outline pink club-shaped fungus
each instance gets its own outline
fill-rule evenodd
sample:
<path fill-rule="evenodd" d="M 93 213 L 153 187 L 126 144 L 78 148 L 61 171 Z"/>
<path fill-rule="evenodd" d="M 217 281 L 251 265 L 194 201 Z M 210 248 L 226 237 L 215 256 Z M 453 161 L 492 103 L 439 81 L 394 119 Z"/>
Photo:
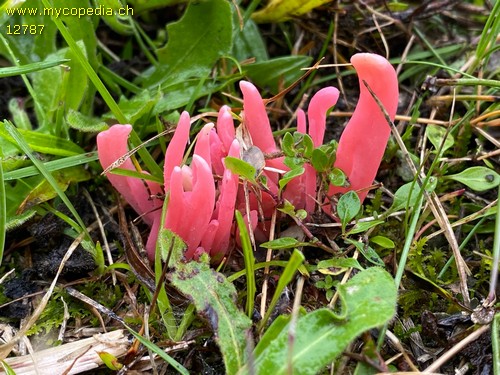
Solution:
<path fill-rule="evenodd" d="M 223 105 L 219 112 L 216 127 L 212 124 L 205 125 L 198 134 L 190 166 L 183 164 L 190 131 L 190 118 L 188 113 L 183 112 L 165 155 L 164 172 L 164 190 L 168 200 L 164 222 L 166 227 L 181 237 L 187 245 L 185 256 L 188 260 L 205 252 L 215 259 L 219 259 L 230 249 L 231 234 L 235 232 L 234 215 L 235 208 L 251 218 L 252 229 L 256 229 L 260 204 L 265 217 L 269 217 L 277 203 L 267 192 L 250 196 L 250 212 L 246 213 L 246 206 L 239 177 L 226 168 L 224 161 L 225 156 L 240 157 L 243 150 L 253 145 L 269 156 L 279 151 L 273 136 L 264 102 L 256 87 L 249 82 L 241 81 L 240 86 L 243 96 L 243 127 L 251 140 L 251 144 L 240 145 L 236 135 L 232 116 L 229 107 Z M 384 57 L 368 53 L 361 53 L 353 56 L 351 61 L 358 75 L 360 86 L 360 97 L 354 112 L 341 137 L 337 151 L 335 165 L 345 173 L 350 183 L 348 188 L 330 186 L 328 196 L 354 189 L 363 201 L 377 173 L 391 131 L 382 111 L 366 87 L 368 85 L 382 104 L 391 119 L 395 117 L 398 101 L 398 87 L 396 74 L 393 68 Z M 152 229 L 146 246 L 150 260 L 154 259 L 156 244 L 161 218 L 162 201 L 153 196 L 164 191 L 159 184 L 119 175 L 106 173 L 111 183 Z M 311 98 L 307 113 L 301 110 L 297 112 L 297 132 L 310 135 L 315 147 L 321 146 L 324 140 L 327 111 L 336 104 L 340 92 L 334 87 L 327 87 L 320 90 Z M 306 164 L 304 173 L 290 181 L 283 191 L 283 198 L 291 202 L 298 209 L 303 209 L 312 214 L 318 201 L 317 174 L 313 167 Z M 132 127 L 128 125 L 115 125 L 98 135 L 97 141 L 99 158 L 103 168 L 107 168 L 127 152 L 127 139 Z M 269 190 L 276 197 L 280 178 L 288 169 L 283 162 L 283 157 L 267 158 L 265 173 Z M 131 160 L 126 160 L 120 168 L 135 170 Z M 322 209 L 330 213 L 330 204 L 325 204 Z M 260 223 L 257 229 L 262 232 L 266 223 Z"/>
<path fill-rule="evenodd" d="M 357 190 L 361 201 L 366 197 L 367 189 L 373 182 L 381 162 L 391 131 L 382 111 L 364 83 L 366 83 L 380 101 L 393 122 L 397 109 L 399 92 L 396 72 L 390 63 L 383 56 L 367 53 L 360 53 L 352 56 L 351 61 L 358 75 L 360 90 L 360 96 L 356 107 L 352 116 L 340 138 L 336 158 L 335 166 L 341 169 L 348 177 L 350 185 L 348 189 L 336 187 L 330 187 L 329 194 L 344 192 L 348 190 Z"/>
<path fill-rule="evenodd" d="M 225 253 L 229 245 L 238 186 L 238 177 L 223 166 L 223 160 L 216 161 L 223 168 L 220 182 L 216 185 L 212 170 L 212 157 L 229 155 L 239 157 L 239 142 L 233 138 L 226 153 L 223 147 L 228 142 L 229 124 L 234 128 L 232 118 L 228 119 L 226 113 L 230 109 L 226 107 L 221 110 L 221 120 L 219 126 L 226 134 L 223 143 L 213 128 L 213 124 L 206 124 L 198 134 L 191 165 L 182 165 L 186 147 L 189 140 L 190 118 L 187 112 L 182 113 L 175 132 L 167 148 L 164 166 L 164 184 L 168 199 L 168 204 L 165 219 L 165 227 L 171 230 L 182 238 L 188 247 L 185 254 L 186 260 L 197 256 L 206 251 L 213 257 L 218 258 Z M 139 179 L 108 173 L 106 174 L 112 184 L 151 228 L 146 248 L 150 259 L 154 259 L 157 238 L 161 221 L 162 201 L 153 198 L 151 194 L 164 193 L 159 184 L 147 182 L 148 187 Z M 116 125 L 99 134 L 97 141 L 99 158 L 104 170 L 127 152 L 127 138 L 133 128 L 129 125 Z M 128 158 L 121 166 L 123 169 L 136 170 Z M 216 186 L 218 197 L 216 202 Z"/>

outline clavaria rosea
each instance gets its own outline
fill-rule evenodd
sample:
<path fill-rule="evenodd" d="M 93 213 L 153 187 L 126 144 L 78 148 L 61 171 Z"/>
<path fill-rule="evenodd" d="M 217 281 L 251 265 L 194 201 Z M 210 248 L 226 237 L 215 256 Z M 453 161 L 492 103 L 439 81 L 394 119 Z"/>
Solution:
<path fill-rule="evenodd" d="M 163 203 L 156 195 L 165 191 L 167 203 L 164 225 L 183 239 L 187 246 L 185 258 L 189 260 L 205 252 L 213 257 L 220 258 L 229 250 L 234 226 L 234 212 L 236 208 L 246 214 L 246 206 L 239 177 L 226 167 L 224 161 L 226 156 L 239 158 L 249 145 L 240 144 L 237 139 L 230 108 L 224 105 L 219 112 L 216 125 L 207 123 L 198 134 L 190 166 L 183 164 L 190 131 L 190 118 L 188 113 L 183 112 L 166 152 L 164 167 L 164 189 L 157 183 L 115 174 L 107 173 L 110 182 L 151 228 L 146 246 L 150 259 L 154 259 Z M 382 111 L 366 87 L 370 87 L 393 121 L 396 112 L 398 100 L 398 87 L 396 74 L 393 68 L 385 58 L 373 54 L 361 53 L 353 56 L 351 61 L 358 75 L 360 86 L 360 96 L 357 106 L 340 139 L 336 155 L 335 167 L 339 168 L 348 176 L 349 187 L 330 186 L 328 196 L 350 190 L 356 190 L 361 200 L 365 198 L 367 188 L 371 185 L 379 167 L 391 131 Z M 243 95 L 243 106 L 242 121 L 253 145 L 266 155 L 276 155 L 279 149 L 275 142 L 264 103 L 257 89 L 251 83 L 243 81 L 239 85 Z M 299 110 L 297 114 L 297 132 L 310 135 L 315 148 L 322 145 L 325 132 L 327 111 L 336 103 L 339 93 L 335 87 L 327 87 L 317 92 L 311 99 L 308 109 L 307 122 L 305 111 Z M 266 168 L 261 172 L 265 175 L 270 194 L 264 192 L 251 198 L 249 215 L 253 230 L 257 225 L 258 209 L 266 215 L 279 204 L 275 199 L 280 179 L 289 168 L 283 163 L 283 156 L 265 159 Z M 317 173 L 313 167 L 307 164 L 304 168 L 304 173 L 291 180 L 284 190 L 282 198 L 291 202 L 297 208 L 312 214 L 316 206 Z M 131 125 L 115 125 L 98 135 L 97 140 L 99 158 L 102 166 L 106 169 L 127 152 L 127 138 L 132 129 Z M 135 171 L 133 163 L 128 159 L 119 167 Z M 323 208 L 328 213 L 331 207 L 327 203 Z"/>

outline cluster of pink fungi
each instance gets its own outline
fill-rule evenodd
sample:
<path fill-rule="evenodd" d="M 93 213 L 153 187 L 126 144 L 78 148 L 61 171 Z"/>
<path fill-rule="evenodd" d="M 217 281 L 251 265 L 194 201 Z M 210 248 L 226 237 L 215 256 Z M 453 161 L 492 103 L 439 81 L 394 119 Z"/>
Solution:
<path fill-rule="evenodd" d="M 216 124 L 206 124 L 197 135 L 190 166 L 183 163 L 190 132 L 190 117 L 187 112 L 183 112 L 165 154 L 163 187 L 157 183 L 107 172 L 108 179 L 123 197 L 151 228 L 146 247 L 150 259 L 154 259 L 158 234 L 161 223 L 185 241 L 187 247 L 185 259 L 197 258 L 202 252 L 218 258 L 226 253 L 233 243 L 231 236 L 234 231 L 234 211 L 247 212 L 243 190 L 238 176 L 225 167 L 224 160 L 226 156 L 240 158 L 243 148 L 237 140 L 233 118 L 229 106 L 223 106 L 219 111 Z M 390 127 L 379 105 L 367 88 L 369 87 L 382 104 L 392 121 L 396 112 L 398 101 L 398 85 L 395 71 L 386 59 L 375 54 L 361 53 L 353 56 L 351 62 L 357 72 L 360 84 L 360 95 L 356 108 L 339 141 L 336 157 L 335 166 L 344 172 L 350 184 L 348 188 L 331 186 L 328 192 L 329 196 L 349 190 L 357 191 L 361 201 L 365 198 L 367 189 L 373 182 L 380 164 L 390 133 Z M 243 94 L 243 112 L 241 116 L 253 144 L 265 154 L 276 154 L 279 150 L 274 139 L 263 99 L 254 85 L 245 81 L 240 81 L 240 88 Z M 311 98 L 307 115 L 300 109 L 297 113 L 297 131 L 310 136 L 316 148 L 322 145 L 325 132 L 327 112 L 336 102 L 340 93 L 335 87 L 327 87 L 320 90 Z M 305 165 L 305 172 L 291 181 L 283 191 L 283 198 L 291 202 L 296 208 L 312 213 L 316 205 L 317 176 L 313 166 Z M 132 129 L 131 125 L 114 125 L 97 136 L 97 144 L 100 163 L 105 170 L 128 151 L 128 137 Z M 267 159 L 264 171 L 271 194 L 277 194 L 279 178 L 290 169 L 283 164 L 283 157 Z M 265 214 L 276 208 L 276 201 L 264 191 L 260 197 L 251 196 L 248 221 L 254 231 L 259 229 L 257 217 L 258 203 Z M 161 217 L 163 201 L 153 196 L 164 193 L 168 196 L 165 218 Z M 135 170 L 132 160 L 127 159 L 119 168 Z"/>

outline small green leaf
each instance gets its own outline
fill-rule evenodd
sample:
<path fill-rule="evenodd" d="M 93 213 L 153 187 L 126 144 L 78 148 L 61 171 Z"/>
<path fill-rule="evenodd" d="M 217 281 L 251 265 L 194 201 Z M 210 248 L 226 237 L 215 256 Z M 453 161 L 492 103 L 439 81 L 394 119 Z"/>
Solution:
<path fill-rule="evenodd" d="M 347 183 L 347 178 L 344 172 L 338 168 L 333 168 L 331 172 L 328 175 L 328 179 L 330 183 L 334 186 L 346 187 Z"/>
<path fill-rule="evenodd" d="M 296 211 L 296 217 L 300 220 L 302 221 L 306 219 L 308 215 L 307 211 L 303 209 L 300 209 Z"/>
<path fill-rule="evenodd" d="M 382 220 L 371 220 L 369 221 L 359 222 L 359 221 L 345 234 L 347 235 L 351 235 L 365 232 L 369 229 L 376 226 L 381 224 L 385 222 Z"/>
<path fill-rule="evenodd" d="M 306 134 L 304 134 L 303 137 L 303 143 L 302 141 L 304 148 L 303 153 L 304 157 L 309 158 L 311 158 L 313 150 L 314 150 L 314 144 L 310 135 Z"/>
<path fill-rule="evenodd" d="M 397 211 L 403 209 L 407 207 L 412 208 L 416 203 L 419 195 L 420 189 L 418 183 L 413 182 L 409 182 L 399 187 L 395 194 L 392 205 L 390 208 L 390 211 Z"/>
<path fill-rule="evenodd" d="M 110 369 L 114 371 L 118 371 L 124 366 L 118 360 L 115 356 L 107 352 L 101 351 L 96 353 L 98 354 L 98 355 L 105 365 Z"/>
<path fill-rule="evenodd" d="M 345 241 L 350 244 L 354 245 L 357 249 L 368 261 L 377 266 L 384 267 L 385 265 L 383 261 L 374 249 L 367 245 L 359 241 L 354 240 L 349 238 L 345 239 Z"/>
<path fill-rule="evenodd" d="M 292 156 L 285 156 L 283 160 L 283 163 L 292 170 L 298 168 L 302 167 L 304 163 L 304 159 L 300 157 Z"/>
<path fill-rule="evenodd" d="M 325 151 L 321 148 L 317 148 L 312 151 L 311 162 L 312 165 L 317 172 L 324 172 L 332 166 L 329 164 L 329 158 Z M 343 184 L 345 181 L 345 174 L 343 180 L 335 181 L 336 183 L 340 182 Z M 338 178 L 338 172 L 336 172 L 334 179 Z M 333 184 L 336 186 L 343 186 L 341 185 L 337 185 Z M 332 170 L 331 174 L 335 173 Z M 339 168 L 335 170 L 340 171 Z"/>
<path fill-rule="evenodd" d="M 287 200 L 285 200 L 282 207 L 279 207 L 278 210 L 288 215 L 293 216 L 295 215 L 295 208 L 292 203 Z"/>
<path fill-rule="evenodd" d="M 446 135 L 446 139 L 440 153 L 444 153 L 448 149 L 453 146 L 454 142 L 453 136 L 449 132 L 447 135 L 447 130 L 441 126 L 435 125 L 427 125 L 426 130 L 426 134 L 428 138 L 433 145 L 437 151 Z"/>
<path fill-rule="evenodd" d="M 356 192 L 352 191 L 348 191 L 340 197 L 337 206 L 337 212 L 342 224 L 342 231 L 344 232 L 347 224 L 357 215 L 361 208 L 361 203 L 359 197 Z"/>
<path fill-rule="evenodd" d="M 224 163 L 227 169 L 228 169 L 233 173 L 238 175 L 252 182 L 255 182 L 256 174 L 256 169 L 250 164 L 238 158 L 228 156 L 224 158 Z"/>
<path fill-rule="evenodd" d="M 300 167 L 293 169 L 284 174 L 280 180 L 279 181 L 279 187 L 281 191 L 291 180 L 301 175 L 305 172 L 305 168 L 303 167 Z"/>
<path fill-rule="evenodd" d="M 290 237 L 282 237 L 271 241 L 269 241 L 261 244 L 260 246 L 264 248 L 277 250 L 275 249 L 283 249 L 294 248 L 299 247 L 304 245 L 304 243 L 297 240 L 297 239 Z"/>
<path fill-rule="evenodd" d="M 291 133 L 289 132 L 288 132 L 284 134 L 282 141 L 282 150 L 285 156 L 292 157 L 296 156 L 295 155 L 294 143 L 294 139 Z"/>
<path fill-rule="evenodd" d="M 363 269 L 357 260 L 353 258 L 334 258 L 322 261 L 317 264 L 317 268 L 320 273 L 330 275 L 337 275 L 343 272 L 349 268 L 355 268 L 361 270 Z"/>
<path fill-rule="evenodd" d="M 496 172 L 486 167 L 479 166 L 475 167 L 472 167 L 465 170 L 458 174 L 443 177 L 445 178 L 452 179 L 461 183 L 469 187 L 474 190 L 479 191 L 483 191 L 491 189 L 497 187 L 500 183 L 500 175 Z"/>
<path fill-rule="evenodd" d="M 390 239 L 384 236 L 375 236 L 371 238 L 370 237 L 370 242 L 372 242 L 386 249 L 391 249 L 395 248 L 395 243 Z"/>

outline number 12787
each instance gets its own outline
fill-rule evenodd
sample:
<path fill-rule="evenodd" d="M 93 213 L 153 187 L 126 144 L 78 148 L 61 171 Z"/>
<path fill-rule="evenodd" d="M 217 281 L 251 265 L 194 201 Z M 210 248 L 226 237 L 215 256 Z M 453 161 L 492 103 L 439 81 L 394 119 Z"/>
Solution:
<path fill-rule="evenodd" d="M 7 30 L 7 35 L 24 35 L 29 34 L 34 35 L 41 34 L 44 28 L 44 24 L 36 25 L 21 24 L 17 24 L 15 25 L 8 25 L 6 26 Z"/>

